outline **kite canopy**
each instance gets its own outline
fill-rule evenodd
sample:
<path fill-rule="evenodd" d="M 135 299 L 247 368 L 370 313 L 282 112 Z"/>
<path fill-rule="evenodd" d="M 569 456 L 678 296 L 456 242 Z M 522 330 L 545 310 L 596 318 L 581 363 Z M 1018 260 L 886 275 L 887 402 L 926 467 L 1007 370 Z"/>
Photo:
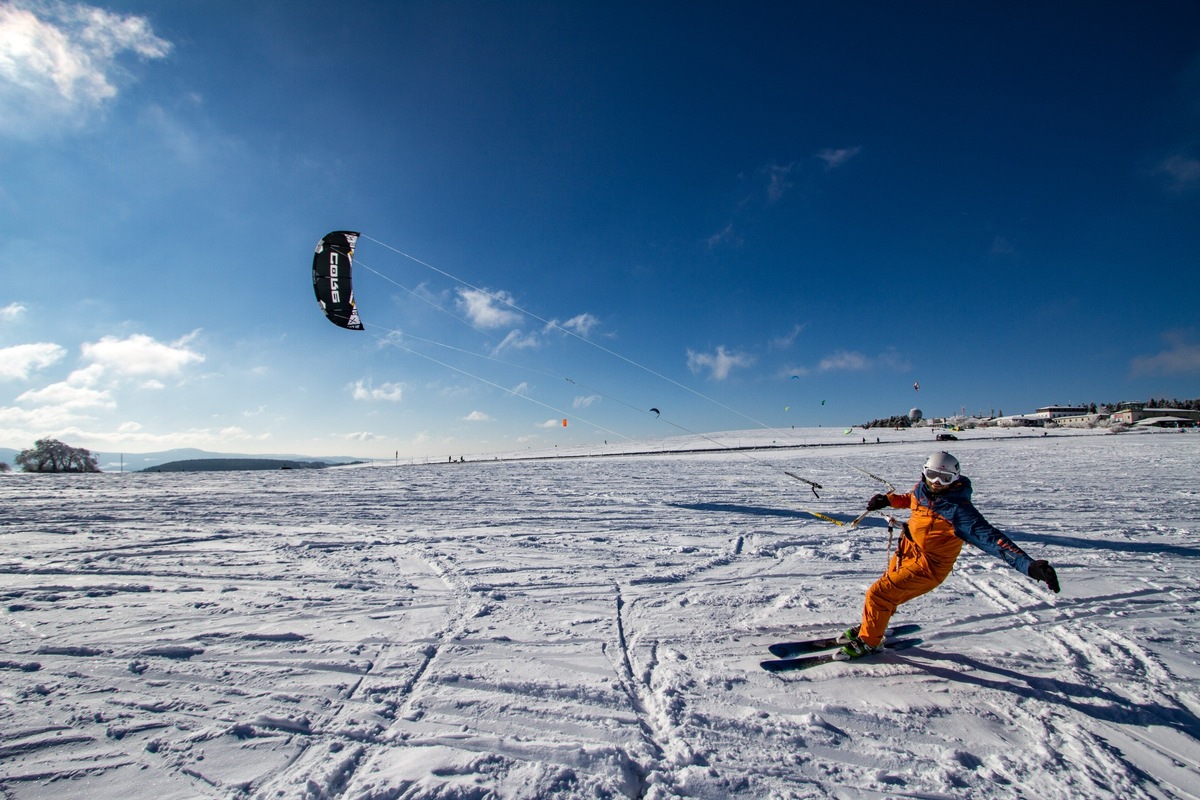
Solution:
<path fill-rule="evenodd" d="M 351 266 L 353 251 L 360 233 L 347 231 L 334 231 L 322 238 L 316 247 L 313 262 L 312 273 L 314 290 L 320 307 L 330 321 L 343 328 L 354 330 L 364 330 L 354 302 L 351 279 Z"/>

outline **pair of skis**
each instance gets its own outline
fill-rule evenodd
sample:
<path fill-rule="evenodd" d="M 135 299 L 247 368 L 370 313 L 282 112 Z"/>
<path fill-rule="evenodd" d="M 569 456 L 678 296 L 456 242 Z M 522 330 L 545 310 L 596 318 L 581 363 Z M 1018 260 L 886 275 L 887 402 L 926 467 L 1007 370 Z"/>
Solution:
<path fill-rule="evenodd" d="M 844 659 L 837 650 L 845 643 L 835 636 L 790 642 L 782 642 L 770 645 L 768 649 L 776 658 L 761 662 L 762 669 L 772 672 L 798 671 Z M 884 650 L 902 650 L 921 643 L 922 639 L 914 637 L 896 639 L 891 637 L 906 637 L 920 630 L 920 626 L 916 624 L 906 624 L 889 629 L 885 635 Z"/>

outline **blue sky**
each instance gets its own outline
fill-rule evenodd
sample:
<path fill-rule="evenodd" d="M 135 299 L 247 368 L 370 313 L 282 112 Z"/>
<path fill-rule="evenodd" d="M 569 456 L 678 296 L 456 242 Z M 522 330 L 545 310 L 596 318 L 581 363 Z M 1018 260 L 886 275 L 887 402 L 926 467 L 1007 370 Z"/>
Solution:
<path fill-rule="evenodd" d="M 756 427 L 844 426 L 921 407 L 926 415 L 1029 411 L 1044 404 L 1200 396 L 1200 6 L 1195 3 L 908 3 L 340 2 L 183 0 L 102 4 L 3 0 L 0 15 L 0 446 L 23 448 L 45 435 L 106 454 L 193 447 L 230 452 L 436 456 Z M 366 331 L 341 331 L 319 314 L 309 278 L 313 248 L 325 232 L 361 230 L 354 289 Z"/>

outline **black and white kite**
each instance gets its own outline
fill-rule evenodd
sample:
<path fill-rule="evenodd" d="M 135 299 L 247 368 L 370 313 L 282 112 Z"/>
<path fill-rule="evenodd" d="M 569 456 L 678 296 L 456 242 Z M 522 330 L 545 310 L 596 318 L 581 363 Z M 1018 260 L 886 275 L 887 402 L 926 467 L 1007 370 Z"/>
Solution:
<path fill-rule="evenodd" d="M 343 328 L 363 331 L 364 327 L 360 321 L 353 296 L 351 277 L 352 257 L 359 233 L 347 231 L 335 231 L 324 236 L 316 246 L 313 262 L 312 273 L 314 290 L 320 307 L 330 321 Z"/>

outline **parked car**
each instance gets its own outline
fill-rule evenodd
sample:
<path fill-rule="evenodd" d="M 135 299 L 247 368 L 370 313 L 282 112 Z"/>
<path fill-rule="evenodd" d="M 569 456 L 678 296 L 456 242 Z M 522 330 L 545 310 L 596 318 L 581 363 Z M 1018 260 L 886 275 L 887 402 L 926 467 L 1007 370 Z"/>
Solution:
<path fill-rule="evenodd" d="M 949 433 L 939 433 L 936 437 L 936 441 L 957 441 L 958 437 L 953 434 Z"/>

